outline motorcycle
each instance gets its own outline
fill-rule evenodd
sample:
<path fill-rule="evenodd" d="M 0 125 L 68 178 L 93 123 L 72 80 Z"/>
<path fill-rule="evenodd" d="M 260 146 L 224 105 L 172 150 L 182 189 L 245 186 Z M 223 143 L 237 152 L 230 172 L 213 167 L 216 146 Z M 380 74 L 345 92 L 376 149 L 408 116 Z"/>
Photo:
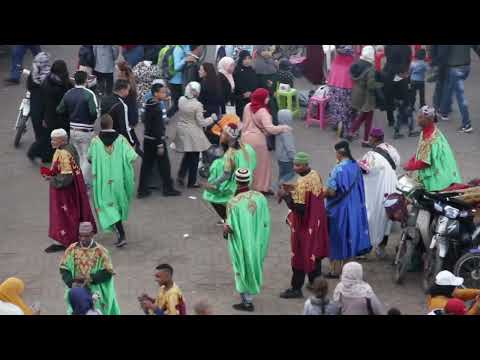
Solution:
<path fill-rule="evenodd" d="M 431 196 L 435 199 L 434 204 L 434 209 L 436 216 L 433 223 L 434 235 L 425 255 L 423 285 L 425 292 L 433 285 L 436 275 L 443 270 L 452 270 L 459 259 L 472 248 L 473 240 L 476 231 L 473 219 L 475 214 L 475 210 L 471 205 L 455 199 L 451 197 L 452 194 L 436 194 Z"/>
<path fill-rule="evenodd" d="M 432 235 L 431 227 L 433 207 L 431 199 L 427 196 L 428 194 L 419 183 L 407 175 L 403 175 L 399 177 L 397 189 L 410 204 L 407 206 L 405 201 L 403 206 L 408 207 L 404 210 L 408 215 L 401 236 L 394 261 L 395 270 L 394 273 L 394 282 L 398 284 L 402 283 L 409 268 L 410 268 L 414 255 L 418 253 L 423 254 L 429 246 Z"/>
<path fill-rule="evenodd" d="M 22 136 L 27 132 L 27 124 L 30 117 L 30 92 L 26 91 L 25 95 L 22 100 L 18 109 L 15 127 L 15 131 L 14 142 L 13 144 L 15 148 L 19 147 Z M 26 77 L 30 76 L 29 75 L 31 71 L 24 69 L 22 74 Z"/>

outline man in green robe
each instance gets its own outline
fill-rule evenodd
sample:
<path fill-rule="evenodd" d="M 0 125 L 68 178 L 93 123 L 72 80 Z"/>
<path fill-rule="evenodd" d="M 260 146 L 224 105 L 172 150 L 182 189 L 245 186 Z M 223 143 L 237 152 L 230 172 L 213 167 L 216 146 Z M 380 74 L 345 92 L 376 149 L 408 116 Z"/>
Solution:
<path fill-rule="evenodd" d="M 462 183 L 460 172 L 454 154 L 447 140 L 443 134 L 434 123 L 435 117 L 435 110 L 429 106 L 424 106 L 419 111 L 417 122 L 422 129 L 416 153 L 404 167 L 405 171 L 417 171 L 417 175 L 418 179 L 427 191 L 440 191 L 445 189 L 456 183 Z"/>
<path fill-rule="evenodd" d="M 220 158 L 215 160 L 210 167 L 209 174 L 208 183 L 205 185 L 206 189 L 203 194 L 204 200 L 210 202 L 223 221 L 226 219 L 226 203 L 236 195 L 237 185 L 234 175 L 235 171 L 240 168 L 247 168 L 252 174 L 256 166 L 256 153 L 252 146 L 248 144 L 243 144 L 240 140 L 240 127 L 236 124 L 228 124 L 224 129 L 220 137 L 220 145 L 226 147 L 224 155 Z"/>
<path fill-rule="evenodd" d="M 260 293 L 263 282 L 263 264 L 268 250 L 271 227 L 271 220 L 267 200 L 262 193 L 248 189 L 251 178 L 251 174 L 248 169 L 240 168 L 235 173 L 237 185 L 236 196 L 229 201 L 227 207 L 227 220 L 224 226 L 224 235 L 228 240 L 228 248 L 233 267 L 236 290 L 240 295 L 243 302 L 233 305 L 234 310 L 253 312 L 254 308 L 252 296 Z"/>
<path fill-rule="evenodd" d="M 72 315 L 72 309 L 68 297 L 69 292 L 72 287 L 85 287 L 89 289 L 92 294 L 97 294 L 99 298 L 96 307 L 100 310 L 103 315 L 120 315 L 120 309 L 116 299 L 116 295 L 113 278 L 114 273 L 112 263 L 108 251 L 94 240 L 93 235 L 93 225 L 89 222 L 82 222 L 79 227 L 79 241 L 69 246 L 65 252 L 60 265 L 60 272 L 64 282 L 67 287 L 65 293 L 65 301 L 67 305 L 67 314 Z"/>
<path fill-rule="evenodd" d="M 93 138 L 88 151 L 88 158 L 92 165 L 93 199 L 97 216 L 102 230 L 110 232 L 115 227 L 118 233 L 116 247 L 123 247 L 126 243 L 125 233 L 122 222 L 128 220 L 129 207 L 134 195 L 134 174 L 133 161 L 137 159 L 138 155 L 125 137 L 117 133 L 113 128 L 113 119 L 107 114 L 102 116 L 101 121 L 101 130 L 98 136 Z"/>

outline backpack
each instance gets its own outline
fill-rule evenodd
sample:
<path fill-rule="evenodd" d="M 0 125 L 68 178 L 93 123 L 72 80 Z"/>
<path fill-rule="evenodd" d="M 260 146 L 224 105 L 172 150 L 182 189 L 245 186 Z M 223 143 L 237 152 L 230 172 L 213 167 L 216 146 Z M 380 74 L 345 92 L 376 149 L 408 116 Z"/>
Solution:
<path fill-rule="evenodd" d="M 93 69 L 95 68 L 95 58 L 93 49 L 93 45 L 81 45 L 80 47 L 78 56 L 79 60 L 79 65 L 81 66 L 85 66 L 89 67 Z"/>
<path fill-rule="evenodd" d="M 169 80 L 175 75 L 173 53 L 175 49 L 178 45 L 167 45 L 160 50 L 158 58 L 158 64 L 160 68 L 160 74 L 164 79 Z"/>

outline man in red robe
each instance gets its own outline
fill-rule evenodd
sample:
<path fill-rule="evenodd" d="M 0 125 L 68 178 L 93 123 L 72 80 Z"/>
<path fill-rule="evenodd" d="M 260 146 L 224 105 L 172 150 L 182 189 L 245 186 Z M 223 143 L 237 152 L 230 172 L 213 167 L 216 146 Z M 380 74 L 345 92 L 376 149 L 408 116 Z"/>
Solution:
<path fill-rule="evenodd" d="M 51 132 L 51 143 L 55 151 L 50 170 L 42 167 L 41 172 L 44 179 L 50 182 L 49 237 L 61 244 L 59 245 L 55 244 L 48 247 L 45 252 L 50 253 L 59 251 L 63 251 L 71 244 L 78 241 L 79 224 L 82 222 L 90 222 L 93 226 L 95 234 L 96 232 L 96 224 L 91 209 L 82 173 L 79 167 L 79 156 L 74 147 L 68 143 L 68 135 L 64 129 L 57 129 Z"/>
<path fill-rule="evenodd" d="M 309 281 L 307 288 L 311 289 L 314 279 L 321 274 L 321 260 L 329 255 L 328 226 L 324 202 L 323 184 L 320 175 L 309 167 L 310 155 L 301 152 L 296 154 L 294 161 L 294 170 L 300 177 L 294 186 L 284 185 L 278 194 L 279 201 L 284 200 L 291 211 L 286 219 L 291 229 L 292 268 L 293 274 L 290 288 L 279 295 L 282 299 L 303 298 L 302 288 L 307 273 Z"/>

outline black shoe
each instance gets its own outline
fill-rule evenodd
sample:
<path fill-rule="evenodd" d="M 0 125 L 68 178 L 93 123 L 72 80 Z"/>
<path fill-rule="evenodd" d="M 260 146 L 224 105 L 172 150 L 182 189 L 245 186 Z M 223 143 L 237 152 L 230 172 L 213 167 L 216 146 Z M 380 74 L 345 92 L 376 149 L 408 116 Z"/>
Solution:
<path fill-rule="evenodd" d="M 254 310 L 254 305 L 251 303 L 238 303 L 240 304 L 236 304 L 232 305 L 233 308 L 238 311 L 242 311 L 253 312 Z"/>
<path fill-rule="evenodd" d="M 149 190 L 146 191 L 142 191 L 137 193 L 137 198 L 140 199 L 148 197 L 153 193 Z"/>
<path fill-rule="evenodd" d="M 52 253 L 57 252 L 64 251 L 66 250 L 66 246 L 54 244 L 48 247 L 44 250 L 47 253 Z"/>
<path fill-rule="evenodd" d="M 3 81 L 8 85 L 17 85 L 21 82 L 20 81 L 19 79 L 14 79 L 8 78 Z"/>
<path fill-rule="evenodd" d="M 280 294 L 280 298 L 287 299 L 292 299 L 303 298 L 303 294 L 301 290 L 295 290 L 291 288 L 286 290 Z"/>
<path fill-rule="evenodd" d="M 179 177 L 177 179 L 177 184 L 182 187 L 185 187 L 185 180 L 183 178 Z"/>
<path fill-rule="evenodd" d="M 171 190 L 165 191 L 163 192 L 163 196 L 169 197 L 176 196 L 180 196 L 181 194 L 181 192 L 177 190 L 173 189 L 169 189 Z"/>
<path fill-rule="evenodd" d="M 123 235 L 119 235 L 119 236 L 116 243 L 115 244 L 116 247 L 119 248 L 120 248 L 126 245 L 127 244 L 126 239 L 124 233 Z"/>
<path fill-rule="evenodd" d="M 408 135 L 410 137 L 418 137 L 420 134 L 420 132 L 418 131 L 410 131 Z"/>
<path fill-rule="evenodd" d="M 398 132 L 395 132 L 393 136 L 393 139 L 397 140 L 398 139 L 404 138 L 404 135 Z"/>
<path fill-rule="evenodd" d="M 160 190 L 160 187 L 156 185 L 150 185 L 149 187 L 148 185 L 148 190 L 152 190 L 156 191 Z"/>

